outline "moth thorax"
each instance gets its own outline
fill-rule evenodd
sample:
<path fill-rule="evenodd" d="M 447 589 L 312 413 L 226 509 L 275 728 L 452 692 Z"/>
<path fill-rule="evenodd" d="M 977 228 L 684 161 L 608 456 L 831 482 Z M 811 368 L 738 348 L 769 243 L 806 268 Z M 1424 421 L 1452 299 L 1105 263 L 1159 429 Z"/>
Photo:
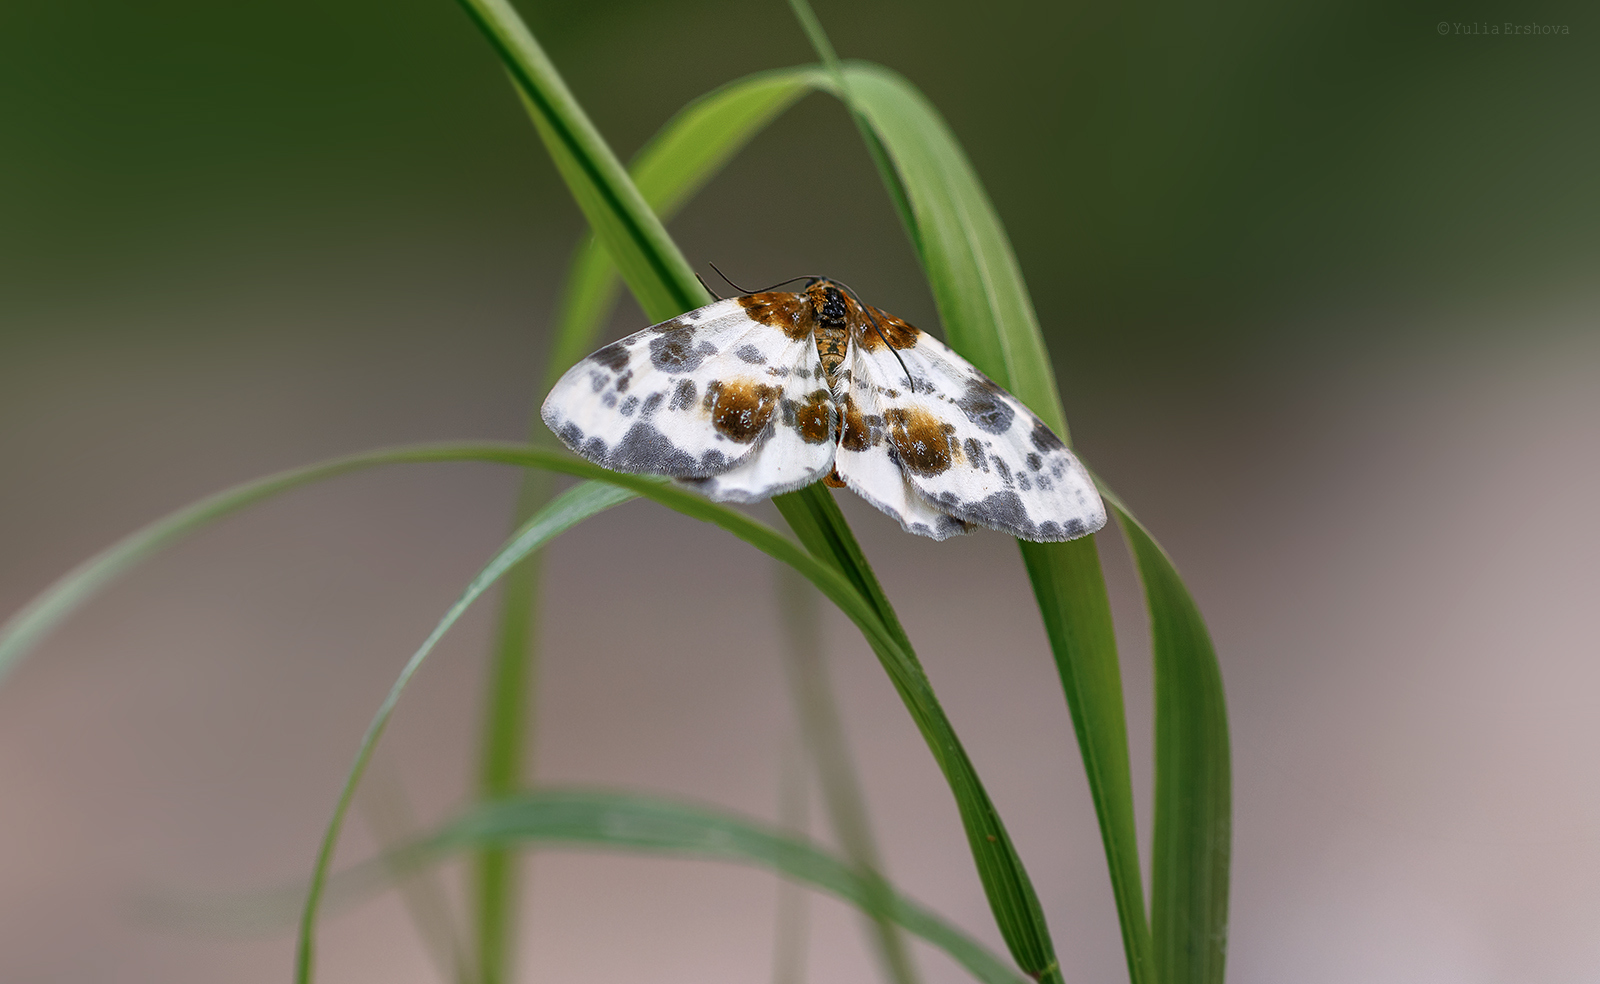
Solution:
<path fill-rule="evenodd" d="M 819 324 L 825 326 L 843 328 L 847 327 L 848 309 L 844 296 L 840 290 L 828 284 L 822 288 L 820 302 L 816 304 L 816 317 Z"/>

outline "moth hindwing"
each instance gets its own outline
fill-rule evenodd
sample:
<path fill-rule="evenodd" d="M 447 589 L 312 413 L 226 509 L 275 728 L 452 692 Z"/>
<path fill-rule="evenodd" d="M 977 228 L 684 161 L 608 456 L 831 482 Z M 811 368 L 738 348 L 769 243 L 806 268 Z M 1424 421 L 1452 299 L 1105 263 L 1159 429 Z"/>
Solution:
<path fill-rule="evenodd" d="M 716 302 L 608 345 L 571 368 L 546 397 L 541 414 L 554 433 L 573 451 L 610 469 L 670 476 L 719 500 L 751 502 L 826 479 L 833 486 L 847 486 L 912 532 L 940 539 L 983 525 L 1031 540 L 1063 540 L 1093 532 L 1105 522 L 1105 510 L 1085 470 L 1060 440 L 1022 404 L 937 340 L 892 315 L 862 304 L 842 285 L 818 277 L 799 292 L 765 291 Z"/>

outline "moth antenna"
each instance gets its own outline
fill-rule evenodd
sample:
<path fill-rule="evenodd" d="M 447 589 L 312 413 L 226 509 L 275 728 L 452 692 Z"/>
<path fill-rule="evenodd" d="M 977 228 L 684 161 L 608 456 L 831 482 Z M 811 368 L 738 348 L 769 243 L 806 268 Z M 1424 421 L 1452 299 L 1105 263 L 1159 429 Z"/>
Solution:
<path fill-rule="evenodd" d="M 730 286 L 741 294 L 749 294 L 755 292 L 744 288 L 734 282 L 713 263 L 707 263 L 713 271 Z"/>
<path fill-rule="evenodd" d="M 861 301 L 852 288 L 838 281 L 834 281 L 856 302 L 866 316 L 869 323 L 899 364 L 906 376 L 909 389 L 912 393 L 916 393 L 916 386 L 913 378 L 896 348 L 892 345 L 872 314 L 870 308 Z"/>
<path fill-rule="evenodd" d="M 713 263 L 707 264 L 716 272 L 718 276 L 740 293 L 746 295 L 771 290 L 797 281 L 804 280 L 813 283 L 823 278 L 812 276 L 804 276 L 791 278 L 768 287 L 755 290 L 746 289 L 735 283 L 729 278 Z"/>
<path fill-rule="evenodd" d="M 709 286 L 697 272 L 695 276 L 697 280 L 706 291 L 717 301 L 724 299 L 712 289 Z"/>

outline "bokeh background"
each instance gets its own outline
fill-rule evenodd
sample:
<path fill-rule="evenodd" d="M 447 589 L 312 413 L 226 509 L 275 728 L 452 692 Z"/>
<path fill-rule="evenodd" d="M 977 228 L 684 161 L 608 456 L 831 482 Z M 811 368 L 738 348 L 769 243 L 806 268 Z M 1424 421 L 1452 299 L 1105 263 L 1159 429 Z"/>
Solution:
<path fill-rule="evenodd" d="M 1078 447 L 1163 539 L 1209 618 L 1229 690 L 1235 773 L 1233 981 L 1594 981 L 1600 972 L 1600 790 L 1597 786 L 1600 433 L 1600 21 L 1580 3 L 984 3 L 818 0 L 839 49 L 904 71 L 946 114 L 1006 221 L 1048 334 Z M 6 2 L 0 21 L 0 614 L 121 534 L 209 491 L 280 468 L 384 443 L 523 434 L 564 263 L 582 225 L 483 40 L 448 0 Z M 516 476 L 483 466 L 423 466 L 345 477 L 232 519 L 141 568 L 61 629 L 0 688 L 0 981 L 283 981 L 290 972 L 292 937 L 176 921 L 150 899 L 197 899 L 301 879 L 364 725 L 399 666 L 504 534 Z M 536 757 L 542 778 L 668 792 L 772 817 L 789 723 L 768 563 L 727 536 L 637 502 L 570 532 L 551 552 Z M 1070 725 L 1014 546 L 992 533 L 937 546 L 843 501 L 1037 880 L 1070 981 L 1125 980 L 1107 877 Z M 755 282 L 826 271 L 916 323 L 936 328 L 932 304 L 864 152 L 838 105 L 813 95 L 761 136 L 672 225 L 689 258 Z M 522 980 L 766 980 L 776 882 L 762 873 L 681 861 L 544 853 L 530 866 Z M 604 133 L 626 155 L 690 98 L 745 72 L 811 59 L 782 3 L 588 1 L 520 5 Z M 864 643 L 828 612 L 829 652 L 894 880 L 999 948 L 947 791 Z M 427 822 L 450 814 L 469 789 L 489 605 L 450 638 L 407 695 L 379 757 Z M 398 903 L 384 899 L 330 918 L 322 953 L 327 981 L 437 980 Z M 1142 817 L 1148 819 L 1149 673 L 1138 591 L 1114 534 L 1101 535 L 1120 627 Z M 848 909 L 815 899 L 812 980 L 872 980 L 875 971 Z M 1468 34 L 1507 23 L 1565 26 L 1562 34 Z M 963 979 L 941 956 L 921 952 L 928 981 Z M 372 842 L 355 828 L 341 857 L 360 858 Z M 612 337 L 644 324 L 624 301 Z"/>

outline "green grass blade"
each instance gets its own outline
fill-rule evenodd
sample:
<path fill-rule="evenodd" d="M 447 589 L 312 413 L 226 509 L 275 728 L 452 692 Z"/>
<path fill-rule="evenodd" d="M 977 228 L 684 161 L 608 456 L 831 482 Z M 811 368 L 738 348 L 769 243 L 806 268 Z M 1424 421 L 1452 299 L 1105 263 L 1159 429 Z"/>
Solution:
<path fill-rule="evenodd" d="M 459 984 L 476 984 L 477 976 L 471 971 L 469 951 L 462 945 L 462 938 L 449 894 L 438 871 L 429 870 L 395 870 L 390 873 L 394 886 L 427 953 L 441 979 Z M 422 833 L 399 776 L 378 759 L 356 799 L 356 808 L 384 858 L 393 857 L 395 851 L 417 840 Z"/>
<path fill-rule="evenodd" d="M 816 556 L 829 558 L 833 565 L 852 564 L 844 569 L 860 599 L 873 610 L 892 646 L 867 637 L 922 734 L 953 793 L 980 879 L 1002 935 L 1018 964 L 1035 980 L 1059 981 L 1061 977 L 1045 918 L 1029 877 L 1003 823 L 947 717 L 891 608 L 886 618 L 880 608 L 888 606 L 880 587 L 861 555 L 832 498 L 818 485 L 773 500 L 803 543 Z"/>
<path fill-rule="evenodd" d="M 952 755 L 960 756 L 967 775 L 972 771 L 915 660 L 901 648 L 869 603 L 835 567 L 819 560 L 776 531 L 742 513 L 675 486 L 651 478 L 613 472 L 572 457 L 542 449 L 505 446 L 482 452 L 480 459 L 543 468 L 619 487 L 723 528 L 802 573 L 855 622 L 884 663 L 926 733 L 933 732 L 948 739 L 952 746 L 935 749 L 942 762 Z M 404 687 L 436 643 L 470 603 L 529 552 L 539 548 L 550 536 L 593 512 L 600 493 L 584 485 L 564 495 L 521 530 L 472 583 L 403 670 L 368 727 L 325 835 L 313 872 L 301 925 L 296 967 L 296 982 L 307 984 L 312 978 L 315 948 L 315 924 L 334 849 L 355 787 Z M 974 800 L 971 790 L 963 790 L 962 803 Z M 577 498 L 580 491 L 597 498 Z"/>
<path fill-rule="evenodd" d="M 612 472 L 570 456 L 545 449 L 498 443 L 462 443 L 388 449 L 336 459 L 238 486 L 158 520 L 81 565 L 17 614 L 0 633 L 0 652 L 13 662 L 65 616 L 117 576 L 160 549 L 215 520 L 294 487 L 367 467 L 396 463 L 475 461 L 544 469 L 618 487 L 724 529 L 803 574 L 858 626 L 884 665 L 949 778 L 971 840 L 986 841 L 987 852 L 973 846 L 986 887 L 1008 877 L 1026 877 L 998 819 L 916 660 L 901 644 L 903 633 L 883 623 L 876 604 L 830 561 L 822 561 L 781 534 L 743 514 L 692 492 L 645 477 Z M 301 983 L 311 980 L 315 916 L 339 827 L 348 808 L 352 784 L 346 788 L 321 851 L 301 925 L 302 938 L 296 976 Z M 537 536 L 547 527 L 530 524 L 473 584 L 469 593 L 475 598 L 524 555 L 544 541 Z M 352 775 L 355 779 L 404 684 L 427 652 L 420 649 L 374 720 Z M 541 514 L 540 523 L 575 522 L 583 517 L 572 510 Z M 1033 897 L 1014 886 L 990 895 L 1008 901 Z M 1033 976 L 1059 979 L 1058 967 L 1023 967 Z M 997 904 L 997 920 L 1005 930 L 1017 917 Z M 563 498 L 560 502 L 575 509 L 582 501 Z M 459 617 L 459 606 L 448 618 Z"/>
<path fill-rule="evenodd" d="M 1065 439 L 1068 435 L 1050 361 L 1025 284 L 1006 234 L 967 157 L 935 108 L 902 76 L 876 65 L 851 61 L 843 66 L 849 96 L 887 152 L 892 169 L 884 178 L 891 189 L 901 188 L 909 204 L 926 272 L 949 343 L 977 366 L 1021 399 Z"/>
<path fill-rule="evenodd" d="M 775 910 L 771 984 L 805 984 L 807 959 L 810 941 L 810 921 L 809 900 L 800 884 L 786 879 L 778 888 Z M 797 737 L 785 743 L 781 753 L 778 773 L 779 787 L 777 820 L 780 827 L 800 840 L 809 836 L 810 777 L 809 762 L 801 741 Z M 779 572 L 789 569 L 774 564 Z"/>
<path fill-rule="evenodd" d="M 1028 984 L 1006 961 L 956 927 L 891 889 L 889 896 L 873 892 L 847 862 L 790 829 L 774 827 L 717 808 L 687 804 L 658 797 L 595 790 L 549 787 L 474 806 L 439 830 L 333 875 L 327 884 L 326 909 L 345 909 L 393 887 L 396 879 L 462 851 L 481 850 L 486 843 L 506 848 L 579 848 L 662 854 L 761 867 L 802 886 L 829 892 L 870 914 L 877 913 L 943 950 L 979 980 L 991 984 Z M 146 904 L 173 926 L 270 934 L 295 921 L 307 888 L 297 885 L 221 899 Z"/>
<path fill-rule="evenodd" d="M 718 89 L 684 107 L 639 153 L 628 169 L 647 204 L 665 219 L 710 179 L 752 136 L 809 90 L 815 69 L 801 68 L 754 74 Z M 479 763 L 479 796 L 500 798 L 525 783 L 537 679 L 536 602 L 541 572 L 537 553 L 506 574 L 491 660 Z M 597 346 L 597 334 L 616 301 L 621 283 L 609 253 L 592 234 L 585 236 L 570 264 L 557 314 L 544 384 L 537 393 L 528 432 L 530 444 L 550 444 L 550 437 L 537 412 L 539 400 L 565 369 Z M 492 848 L 477 860 L 474 889 L 479 962 L 487 984 L 508 980 L 512 964 L 519 878 L 514 855 Z M 549 474 L 532 470 L 525 475 L 511 527 L 522 524 L 546 503 L 553 489 Z"/>
<path fill-rule="evenodd" d="M 1156 705 L 1154 838 L 1152 856 L 1151 917 L 1156 967 L 1162 984 L 1221 984 L 1224 978 L 1227 935 L 1231 828 L 1230 747 L 1221 669 L 1202 616 L 1167 554 L 1117 497 L 1105 491 L 1105 499 L 1115 509 L 1144 586 L 1150 616 Z"/>
<path fill-rule="evenodd" d="M 843 101 L 877 168 L 886 177 L 885 186 L 917 253 L 921 256 L 920 229 L 911 210 L 905 187 L 894 175 L 894 169 L 887 152 L 853 95 L 850 81 L 826 33 L 807 0 L 790 0 L 791 8 L 816 52 L 826 68 L 831 89 Z"/>
<path fill-rule="evenodd" d="M 526 555 L 584 519 L 635 497 L 632 491 L 599 482 L 586 482 L 566 491 L 520 528 L 475 578 L 404 667 L 370 723 L 349 772 L 321 844 L 302 915 L 296 961 L 296 979 L 305 983 L 311 980 L 315 939 L 314 928 L 332 857 L 355 791 L 404 688 L 442 637 L 477 598 Z"/>
<path fill-rule="evenodd" d="M 487 37 L 510 74 L 556 166 L 590 224 L 604 244 L 642 307 L 654 318 L 663 319 L 709 302 L 710 298 L 694 279 L 691 269 L 610 148 L 587 117 L 543 51 L 507 0 L 460 0 L 463 7 Z"/>
<path fill-rule="evenodd" d="M 848 861 L 871 886 L 880 885 L 887 892 L 880 855 L 830 679 L 822 639 L 817 594 L 795 571 L 779 566 L 775 584 L 783 638 L 783 661 L 787 684 L 806 755 L 815 768 L 832 829 Z M 873 941 L 887 978 L 900 984 L 915 984 L 918 978 L 914 963 L 896 924 L 881 917 L 871 924 Z"/>
<path fill-rule="evenodd" d="M 848 63 L 840 67 L 841 96 L 873 132 L 867 143 L 892 198 L 906 201 L 909 231 L 928 278 L 950 344 L 1022 400 L 1065 439 L 1068 433 L 1051 363 L 1027 289 L 1005 232 L 968 159 L 936 110 L 901 76 L 872 64 Z M 1109 606 L 1095 542 L 1087 539 L 1059 544 L 1020 544 L 1063 684 L 1099 818 L 1131 979 L 1137 984 L 1151 980 L 1151 943 L 1139 868 L 1124 706 Z M 813 18 L 807 30 L 820 34 Z"/>
<path fill-rule="evenodd" d="M 1062 543 L 1019 543 L 1066 698 L 1100 827 L 1131 980 L 1135 983 L 1159 981 L 1152 964 L 1150 931 L 1145 912 L 1133 807 L 1132 786 L 1123 694 L 1113 624 L 1097 546 L 1093 537 Z"/>
<path fill-rule="evenodd" d="M 660 223 L 580 109 L 511 7 L 502 0 L 462 0 L 484 30 L 512 73 L 561 174 L 648 316 L 660 321 L 707 302 L 711 298 L 695 280 Z M 1014 847 L 911 650 L 887 631 L 876 591 L 871 608 L 852 618 L 862 627 L 945 774 L 960 811 L 980 876 L 1001 930 L 1019 963 L 1031 976 L 1058 979 L 1060 975 L 1038 900 Z M 787 519 L 800 501 L 815 521 L 810 528 L 832 538 L 836 549 L 826 555 L 828 577 L 844 576 L 850 602 L 863 601 L 853 585 L 875 585 L 869 569 L 851 567 L 860 552 L 825 488 L 813 486 L 779 499 Z M 826 595 L 829 587 L 813 576 Z"/>
<path fill-rule="evenodd" d="M 671 218 L 753 137 L 800 98 L 823 82 L 823 74 L 813 66 L 755 73 L 721 87 L 693 101 L 671 119 L 640 151 L 627 169 L 644 201 L 664 221 Z M 543 394 L 569 366 L 596 348 L 599 329 L 613 307 L 620 285 L 609 253 L 593 236 L 588 234 L 575 252 L 563 291 Z"/>
<path fill-rule="evenodd" d="M 530 753 L 528 740 L 538 667 L 536 644 L 537 601 L 542 571 L 538 552 L 524 558 L 505 574 L 491 655 L 478 760 L 478 797 L 495 799 L 520 788 L 525 778 L 524 762 Z M 481 984 L 499 984 L 510 979 L 514 955 L 519 870 L 512 852 L 490 849 L 475 860 L 471 890 L 476 958 Z M 513 517 L 513 529 L 520 527 L 547 505 L 555 485 L 549 472 L 531 469 L 524 473 Z"/>
<path fill-rule="evenodd" d="M 231 514 L 295 488 L 379 465 L 463 461 L 489 461 L 512 464 L 507 458 L 524 449 L 501 443 L 476 443 L 419 445 L 365 452 L 278 473 L 213 494 L 137 530 L 70 570 L 0 625 L 0 680 L 58 624 L 125 572 L 174 543 Z"/>
<path fill-rule="evenodd" d="M 898 640 L 878 617 L 875 608 L 836 567 L 818 560 L 780 533 L 738 511 L 682 488 L 649 477 L 613 472 L 562 452 L 503 442 L 466 442 L 405 446 L 345 456 L 238 485 L 176 511 L 144 527 L 81 564 L 24 607 L 0 629 L 0 651 L 12 664 L 59 622 L 122 573 L 169 545 L 217 520 L 285 491 L 343 474 L 381 465 L 412 463 L 477 462 L 541 469 L 622 488 L 689 516 L 716 525 L 801 572 L 867 633 L 870 641 L 898 651 Z"/>
<path fill-rule="evenodd" d="M 446 827 L 422 849 L 422 854 L 467 848 L 488 842 L 553 844 L 653 852 L 758 865 L 841 898 L 872 914 L 883 916 L 946 952 L 978 980 L 992 984 L 1023 984 L 1024 979 L 990 951 L 954 927 L 891 890 L 887 897 L 867 885 L 847 863 L 788 832 L 719 810 L 637 795 L 574 790 L 542 790 L 499 802 L 480 804 Z"/>
<path fill-rule="evenodd" d="M 754 136 L 805 94 L 821 84 L 825 74 L 814 65 L 756 72 L 717 88 L 689 103 L 648 142 L 630 165 L 629 172 L 646 203 L 663 219 L 671 217 Z"/>

